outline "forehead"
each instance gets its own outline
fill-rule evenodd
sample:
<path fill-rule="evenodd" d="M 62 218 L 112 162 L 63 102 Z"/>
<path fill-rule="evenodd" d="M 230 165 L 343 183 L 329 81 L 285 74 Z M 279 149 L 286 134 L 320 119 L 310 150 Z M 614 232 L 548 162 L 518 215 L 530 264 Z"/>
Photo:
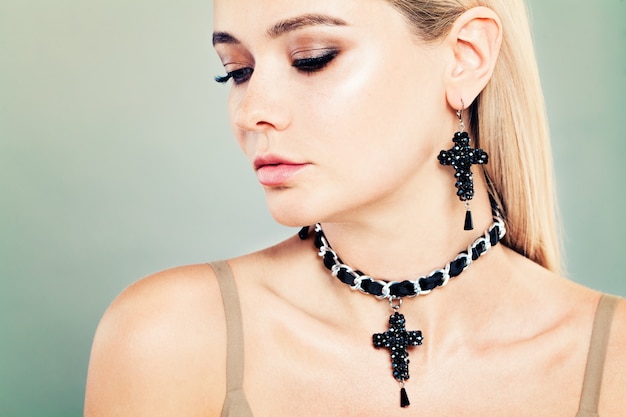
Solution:
<path fill-rule="evenodd" d="M 288 16 L 296 14 L 315 13 L 329 13 L 333 12 L 340 13 L 353 9 L 358 6 L 365 7 L 373 0 L 213 0 L 214 19 L 217 22 L 224 20 L 237 19 L 237 20 L 246 19 L 256 20 L 267 19 L 279 20 Z"/>
<path fill-rule="evenodd" d="M 240 32 L 254 33 L 255 35 L 271 33 L 270 28 L 280 22 L 288 21 L 295 17 L 308 15 L 327 16 L 350 25 L 366 25 L 375 15 L 380 13 L 380 7 L 391 9 L 385 0 L 213 0 L 214 31 L 219 32 L 226 32 L 238 34 Z"/>

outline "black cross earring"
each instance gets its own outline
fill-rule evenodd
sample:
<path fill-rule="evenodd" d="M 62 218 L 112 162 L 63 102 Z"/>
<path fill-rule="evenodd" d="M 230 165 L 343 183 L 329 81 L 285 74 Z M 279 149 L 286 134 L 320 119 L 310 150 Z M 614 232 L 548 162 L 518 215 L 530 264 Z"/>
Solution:
<path fill-rule="evenodd" d="M 488 154 L 482 149 L 473 148 L 469 145 L 470 139 L 469 134 L 464 131 L 465 127 L 462 117 L 462 109 L 455 111 L 459 120 L 459 131 L 455 133 L 453 138 L 454 146 L 448 150 L 442 150 L 438 157 L 440 164 L 445 166 L 450 164 L 455 170 L 457 195 L 462 202 L 465 202 L 466 212 L 464 230 L 473 230 L 473 223 L 470 205 L 470 200 L 474 197 L 473 176 L 471 170 L 471 165 L 476 164 L 487 164 L 488 160 Z"/>

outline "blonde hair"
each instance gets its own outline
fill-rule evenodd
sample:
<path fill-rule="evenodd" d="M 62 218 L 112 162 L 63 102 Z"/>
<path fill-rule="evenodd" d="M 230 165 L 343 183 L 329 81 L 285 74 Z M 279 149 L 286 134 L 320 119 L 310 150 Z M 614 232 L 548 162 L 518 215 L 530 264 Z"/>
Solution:
<path fill-rule="evenodd" d="M 508 229 L 504 242 L 509 247 L 541 265 L 555 272 L 561 272 L 560 245 L 560 228 L 556 219 L 556 197 L 551 149 L 544 102 L 525 3 L 520 0 L 386 0 L 402 13 L 413 26 L 419 38 L 427 42 L 435 41 L 445 36 L 459 16 L 472 7 L 481 6 L 489 7 L 500 17 L 503 29 L 503 39 L 500 54 L 492 78 L 469 109 L 471 134 L 478 145 L 489 153 L 489 162 L 485 168 L 489 191 L 500 207 Z"/>

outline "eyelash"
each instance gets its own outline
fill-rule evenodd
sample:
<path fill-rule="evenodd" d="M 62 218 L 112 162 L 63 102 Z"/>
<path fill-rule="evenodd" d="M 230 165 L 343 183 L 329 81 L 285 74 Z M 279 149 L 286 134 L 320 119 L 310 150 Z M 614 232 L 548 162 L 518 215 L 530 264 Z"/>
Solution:
<path fill-rule="evenodd" d="M 299 59 L 292 61 L 292 67 L 296 68 L 299 71 L 306 73 L 312 73 L 320 71 L 326 67 L 340 52 L 336 50 L 332 50 L 320 56 Z M 225 76 L 216 76 L 215 81 L 219 83 L 226 83 L 232 78 L 235 85 L 241 84 L 247 81 L 251 76 L 254 69 L 246 67 L 228 72 Z"/>
<path fill-rule="evenodd" d="M 248 80 L 253 71 L 253 68 L 243 68 L 235 70 L 229 72 L 224 76 L 216 76 L 215 81 L 219 83 L 224 83 L 228 82 L 232 77 L 234 84 L 240 84 Z"/>
<path fill-rule="evenodd" d="M 321 70 L 329 64 L 340 52 L 336 50 L 332 50 L 320 56 L 298 59 L 293 61 L 292 66 L 300 71 L 307 73 L 311 73 L 316 72 Z"/>

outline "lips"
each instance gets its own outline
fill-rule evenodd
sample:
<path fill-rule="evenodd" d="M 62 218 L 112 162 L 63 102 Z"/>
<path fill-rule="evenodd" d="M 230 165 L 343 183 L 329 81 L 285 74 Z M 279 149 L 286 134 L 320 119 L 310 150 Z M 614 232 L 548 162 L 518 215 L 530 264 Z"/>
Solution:
<path fill-rule="evenodd" d="M 277 156 L 269 155 L 261 157 L 255 159 L 254 164 L 258 181 L 263 185 L 267 187 L 278 187 L 287 185 L 292 180 L 294 176 L 309 164 L 296 162 Z"/>

